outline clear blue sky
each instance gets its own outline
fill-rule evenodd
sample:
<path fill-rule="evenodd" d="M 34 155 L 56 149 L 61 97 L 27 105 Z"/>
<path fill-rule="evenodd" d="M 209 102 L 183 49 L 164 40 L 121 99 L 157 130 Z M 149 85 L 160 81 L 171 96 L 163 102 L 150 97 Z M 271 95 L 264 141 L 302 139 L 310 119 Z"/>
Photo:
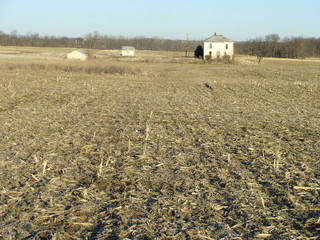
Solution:
<path fill-rule="evenodd" d="M 185 39 L 188 33 L 190 39 L 202 40 L 210 36 L 215 32 L 222 34 L 233 40 L 241 41 L 273 33 L 279 34 L 281 38 L 288 36 L 320 37 L 320 0 L 230 0 L 226 1 L 218 0 L 206 0 L 202 1 L 186 0 L 54 0 L 0 0 L 0 31 L 10 33 L 14 30 L 23 35 L 29 32 L 52 36 L 83 37 L 88 33 L 98 32 L 104 35 L 132 37 L 140 36 L 176 39 Z"/>

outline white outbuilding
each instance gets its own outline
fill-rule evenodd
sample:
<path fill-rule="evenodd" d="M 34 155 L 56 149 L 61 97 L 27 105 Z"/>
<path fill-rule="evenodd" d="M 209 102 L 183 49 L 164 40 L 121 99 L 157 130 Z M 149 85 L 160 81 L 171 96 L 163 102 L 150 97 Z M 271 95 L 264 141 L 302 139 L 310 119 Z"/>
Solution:
<path fill-rule="evenodd" d="M 122 51 L 121 55 L 124 56 L 134 56 L 135 54 L 135 48 L 131 46 L 124 46 L 122 47 Z"/>
<path fill-rule="evenodd" d="M 231 40 L 227 38 L 222 35 L 218 35 L 215 33 L 214 35 L 204 41 L 204 58 L 206 58 L 206 56 L 211 56 L 211 59 L 221 58 L 226 55 L 230 56 L 231 61 L 234 57 L 234 41 Z"/>
<path fill-rule="evenodd" d="M 80 60 L 82 60 L 83 61 L 88 59 L 89 55 L 89 53 L 87 51 L 83 50 L 76 50 L 74 51 L 73 51 L 68 54 L 67 55 L 67 59 Z"/>

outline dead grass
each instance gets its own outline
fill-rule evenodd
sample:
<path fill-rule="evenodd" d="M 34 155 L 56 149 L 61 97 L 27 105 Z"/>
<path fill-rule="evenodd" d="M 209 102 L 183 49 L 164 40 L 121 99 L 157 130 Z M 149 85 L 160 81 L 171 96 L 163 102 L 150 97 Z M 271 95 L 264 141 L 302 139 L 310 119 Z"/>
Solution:
<path fill-rule="evenodd" d="M 11 69 L 3 67 L 0 74 L 0 187 L 0 238 L 5 239 L 265 239 L 316 239 L 319 234 L 319 210 L 320 102 L 320 70 L 318 62 L 299 62 L 279 64 L 269 60 L 260 65 L 190 64 L 186 62 L 136 62 L 114 59 L 113 65 L 131 64 L 149 74 L 104 74 L 82 71 L 64 71 L 53 68 L 28 69 L 34 61 L 23 63 L 21 67 Z M 110 61 L 102 58 L 98 61 Z"/>
<path fill-rule="evenodd" d="M 125 75 L 129 74 L 134 75 L 142 75 L 142 72 L 140 68 L 132 65 L 130 66 L 127 64 L 117 64 L 113 63 L 94 60 L 84 62 L 68 60 L 52 60 L 42 61 L 35 59 L 27 59 L 29 60 L 21 59 L 14 59 L 6 60 L 0 59 L 1 69 L 2 70 L 8 69 L 17 71 L 22 70 L 45 71 L 55 71 L 84 73 L 107 74 L 121 74 Z"/>

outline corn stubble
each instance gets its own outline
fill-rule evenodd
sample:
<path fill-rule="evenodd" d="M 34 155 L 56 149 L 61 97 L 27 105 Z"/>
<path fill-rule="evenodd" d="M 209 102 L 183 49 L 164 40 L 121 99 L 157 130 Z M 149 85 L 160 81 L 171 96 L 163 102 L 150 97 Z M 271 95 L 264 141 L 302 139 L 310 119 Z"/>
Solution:
<path fill-rule="evenodd" d="M 141 62 L 130 59 L 128 63 L 145 74 L 107 73 L 102 74 L 83 71 L 72 71 L 66 72 L 53 68 L 32 70 L 25 67 L 2 69 L 0 81 L 0 136 L 0 186 L 0 239 L 236 239 L 316 239 L 319 233 L 320 223 L 319 189 L 320 105 L 320 71 L 318 62 L 276 62 L 265 59 L 263 65 L 225 64 L 198 64 L 174 62 Z"/>

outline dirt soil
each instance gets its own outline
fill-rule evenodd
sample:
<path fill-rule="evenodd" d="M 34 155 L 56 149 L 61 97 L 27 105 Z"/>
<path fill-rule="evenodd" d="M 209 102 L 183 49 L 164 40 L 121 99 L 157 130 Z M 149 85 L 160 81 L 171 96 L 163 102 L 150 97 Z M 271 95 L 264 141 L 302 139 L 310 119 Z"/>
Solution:
<path fill-rule="evenodd" d="M 320 235 L 320 65 L 315 61 L 279 61 L 266 60 L 260 65 L 229 64 L 194 62 L 140 62 L 131 60 L 127 63 L 140 68 L 146 74 L 136 75 L 89 74 L 85 73 L 19 69 L 1 69 L 0 77 L 0 239 L 190 239 L 194 240 L 227 239 L 318 239 Z"/>

